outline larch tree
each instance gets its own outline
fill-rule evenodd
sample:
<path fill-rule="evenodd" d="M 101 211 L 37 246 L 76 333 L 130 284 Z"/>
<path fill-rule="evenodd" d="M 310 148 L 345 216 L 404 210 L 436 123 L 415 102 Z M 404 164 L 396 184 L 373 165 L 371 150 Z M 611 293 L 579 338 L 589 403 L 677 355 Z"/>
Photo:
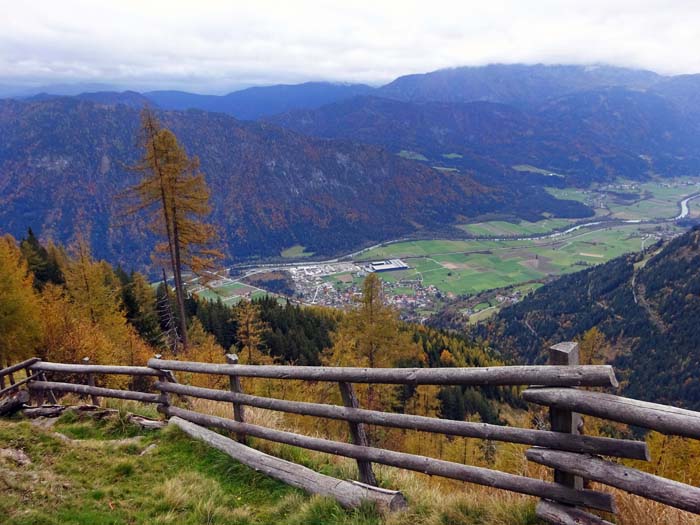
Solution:
<path fill-rule="evenodd" d="M 198 157 L 189 158 L 173 132 L 161 126 L 152 111 L 145 109 L 142 113 L 141 135 L 142 159 L 132 168 L 143 175 L 141 181 L 127 192 L 136 202 L 127 208 L 127 214 L 145 210 L 150 213 L 149 225 L 152 231 L 163 240 L 156 247 L 154 260 L 170 267 L 174 279 L 180 334 L 183 350 L 187 348 L 187 326 L 185 308 L 185 294 L 182 273 L 188 267 L 196 276 L 215 269 L 217 260 L 223 255 L 211 246 L 218 240 L 215 228 L 203 220 L 211 211 L 209 201 L 210 193 L 204 177 L 199 168 Z"/>
<path fill-rule="evenodd" d="M 269 327 L 261 318 L 260 306 L 248 301 L 241 301 L 237 306 L 234 314 L 237 327 L 236 336 L 239 342 L 242 360 L 247 364 L 268 364 L 273 361 L 268 355 L 261 352 L 263 345 L 263 336 Z"/>
<path fill-rule="evenodd" d="M 22 255 L 14 239 L 10 235 L 0 238 L 0 367 L 13 361 L 18 361 L 32 356 L 37 345 L 41 339 L 42 327 L 40 313 L 40 304 L 33 287 L 34 276 L 28 270 L 27 264 Z"/>
<path fill-rule="evenodd" d="M 421 351 L 409 332 L 403 329 L 397 313 L 393 308 L 385 304 L 381 281 L 377 274 L 371 273 L 364 279 L 362 296 L 357 307 L 346 313 L 332 337 L 333 346 L 324 357 L 324 364 L 332 366 L 393 367 L 403 360 L 413 360 L 420 359 Z M 395 397 L 383 387 L 370 384 L 367 388 L 366 397 L 367 408 L 374 409 L 389 408 Z M 377 395 L 378 388 L 382 390 L 382 395 Z"/>

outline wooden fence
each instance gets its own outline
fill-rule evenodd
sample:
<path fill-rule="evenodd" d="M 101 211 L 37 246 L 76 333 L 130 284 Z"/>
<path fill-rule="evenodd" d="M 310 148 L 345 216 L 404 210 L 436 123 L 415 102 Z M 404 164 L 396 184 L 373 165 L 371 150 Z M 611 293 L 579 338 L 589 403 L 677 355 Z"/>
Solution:
<path fill-rule="evenodd" d="M 583 487 L 583 480 L 591 480 L 700 515 L 700 489 L 630 468 L 608 458 L 651 460 L 645 441 L 640 441 L 581 435 L 580 413 L 688 438 L 700 439 L 700 413 L 652 403 L 638 401 L 580 387 L 617 387 L 617 382 L 611 366 L 579 366 L 577 343 L 562 343 L 550 349 L 550 365 L 473 368 L 398 368 L 384 369 L 259 365 L 238 365 L 235 355 L 227 355 L 227 364 L 151 359 L 145 367 L 50 363 L 32 359 L 0 371 L 0 395 L 15 394 L 24 386 L 39 404 L 59 391 L 91 396 L 94 405 L 102 396 L 157 404 L 159 411 L 190 435 L 224 451 L 247 465 L 310 492 L 330 495 L 349 508 L 367 498 L 390 510 L 406 505 L 400 493 L 377 488 L 372 464 L 381 464 L 539 497 L 536 514 L 549 523 L 609 523 L 588 511 L 617 512 L 612 495 Z M 551 430 L 529 429 L 361 409 L 352 384 L 359 383 L 402 385 L 528 386 L 522 393 L 524 400 L 549 407 Z M 369 424 L 462 437 L 477 438 L 529 445 L 526 459 L 555 469 L 552 482 L 388 449 L 370 446 L 365 426 Z M 247 447 L 248 436 L 354 459 L 357 463 L 360 482 L 339 481 Z M 337 383 L 344 405 L 292 401 L 246 394 L 241 387 L 240 377 Z M 347 422 L 349 442 L 336 441 L 284 431 L 251 423 L 246 420 L 245 406 Z M 152 376 L 151 393 L 96 387 L 95 376 L 103 374 L 125 374 L 133 376 Z M 232 403 L 231 419 L 200 413 L 172 402 L 173 395 Z M 179 372 L 229 376 L 229 391 L 197 387 L 177 382 Z M 236 442 L 208 428 L 224 429 L 236 435 Z M 15 382 L 12 373 L 25 369 L 26 378 Z M 12 384 L 6 388 L 4 377 L 9 377 Z M 54 380 L 67 375 L 70 381 Z"/>

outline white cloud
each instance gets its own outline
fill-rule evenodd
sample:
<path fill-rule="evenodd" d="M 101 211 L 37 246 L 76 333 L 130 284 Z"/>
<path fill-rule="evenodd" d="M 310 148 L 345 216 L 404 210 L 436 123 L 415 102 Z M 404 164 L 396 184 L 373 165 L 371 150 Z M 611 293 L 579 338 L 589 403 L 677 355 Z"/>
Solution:
<path fill-rule="evenodd" d="M 452 1 L 320 0 L 275 1 L 271 0 L 226 1 L 124 0 L 117 1 L 37 0 L 20 4 L 12 0 L 0 0 L 0 83 L 104 82 L 139 88 L 162 87 L 221 92 L 237 86 L 322 79 L 380 84 L 403 74 L 461 65 L 479 65 L 491 62 L 600 63 L 645 68 L 668 74 L 700 72 L 700 1 L 616 0 L 527 0 Z"/>

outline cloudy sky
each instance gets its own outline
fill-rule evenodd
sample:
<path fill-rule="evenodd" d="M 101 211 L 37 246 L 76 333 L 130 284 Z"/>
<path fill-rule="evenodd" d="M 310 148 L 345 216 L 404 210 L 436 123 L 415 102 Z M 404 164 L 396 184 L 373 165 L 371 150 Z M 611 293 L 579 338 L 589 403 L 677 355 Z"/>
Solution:
<path fill-rule="evenodd" d="M 382 84 L 400 75 L 462 65 L 482 65 L 488 63 L 602 63 L 651 69 L 666 74 L 700 73 L 700 1 L 696 0 L 461 0 L 449 1 L 327 0 L 191 0 L 90 0 L 0 0 L 0 85 L 96 82 L 137 89 L 170 88 L 217 93 L 248 85 L 325 80 Z"/>

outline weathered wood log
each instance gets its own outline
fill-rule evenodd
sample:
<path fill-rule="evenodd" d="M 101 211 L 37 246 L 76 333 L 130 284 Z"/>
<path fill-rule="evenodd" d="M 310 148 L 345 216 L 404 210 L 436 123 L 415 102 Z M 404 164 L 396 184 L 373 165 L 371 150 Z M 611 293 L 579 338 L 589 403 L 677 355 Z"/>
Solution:
<path fill-rule="evenodd" d="M 356 445 L 365 447 L 369 446 L 369 440 L 363 423 L 349 421 L 349 429 L 352 443 Z M 348 408 L 356 410 L 359 406 L 359 402 L 351 383 L 340 382 L 339 387 L 344 405 Z M 377 481 L 370 462 L 359 460 L 357 462 L 360 481 L 373 486 L 377 486 Z"/>
<path fill-rule="evenodd" d="M 232 404 L 234 420 L 240 422 L 245 422 L 245 413 L 243 405 L 234 401 Z M 243 393 L 241 382 L 239 376 L 229 376 L 229 381 L 230 391 L 234 393 Z M 235 354 L 226 354 L 225 358 L 228 364 L 233 365 L 238 364 L 238 356 Z M 246 443 L 246 438 L 245 434 L 237 434 L 236 439 L 241 443 Z"/>
<path fill-rule="evenodd" d="M 155 430 L 164 428 L 167 424 L 165 421 L 157 420 L 133 414 L 128 414 L 127 419 L 130 422 L 146 430 Z"/>
<path fill-rule="evenodd" d="M 34 357 L 13 365 L 0 370 L 0 377 L 3 377 L 7 375 L 11 374 L 24 368 L 30 367 L 32 365 L 40 361 L 39 358 Z"/>
<path fill-rule="evenodd" d="M 87 373 L 100 374 L 138 375 L 143 376 L 159 376 L 160 372 L 149 367 L 133 366 L 101 365 L 89 365 L 71 364 L 47 362 L 41 361 L 30 366 L 33 371 L 38 371 L 77 374 L 85 374 Z"/>
<path fill-rule="evenodd" d="M 549 523 L 556 525 L 613 525 L 612 523 L 578 508 L 569 506 L 546 500 L 541 500 L 536 507 L 536 516 L 541 519 Z"/>
<path fill-rule="evenodd" d="M 53 405 L 49 406 L 45 405 L 34 408 L 25 408 L 22 412 L 23 415 L 31 419 L 42 417 L 49 418 L 59 417 L 65 411 L 67 407 L 62 405 Z"/>
<path fill-rule="evenodd" d="M 33 374 L 33 375 L 26 377 L 23 379 L 16 382 L 0 391 L 0 396 L 4 395 L 12 391 L 17 389 L 21 386 L 34 380 L 39 378 L 39 374 Z"/>
<path fill-rule="evenodd" d="M 244 405 L 283 412 L 397 428 L 429 432 L 464 437 L 477 438 L 539 446 L 548 448 L 635 459 L 649 460 L 649 454 L 646 442 L 608 438 L 568 435 L 556 432 L 517 428 L 482 423 L 448 420 L 405 414 L 397 414 L 361 409 L 355 409 L 331 405 L 281 400 L 185 385 L 156 382 L 154 388 L 179 395 L 190 396 L 219 401 L 229 401 Z"/>
<path fill-rule="evenodd" d="M 168 416 L 176 416 L 199 425 L 220 428 L 235 432 L 243 432 L 250 436 L 340 456 L 358 459 L 438 476 L 449 478 L 540 497 L 545 497 L 570 504 L 583 506 L 614 513 L 615 505 L 611 495 L 591 490 L 576 490 L 554 483 L 483 468 L 464 465 L 422 456 L 344 443 L 306 436 L 245 423 L 239 423 L 229 419 L 207 415 L 170 406 L 164 409 Z"/>
<path fill-rule="evenodd" d="M 700 439 L 700 412 L 696 412 L 658 404 L 641 401 L 598 392 L 576 390 L 564 388 L 532 388 L 523 392 L 523 398 L 529 402 L 572 410 L 593 416 L 651 429 L 658 431 L 662 433 Z"/>
<path fill-rule="evenodd" d="M 556 407 L 549 407 L 550 426 L 552 431 L 574 435 L 580 435 L 579 426 L 581 419 L 580 415 L 569 410 Z M 564 342 L 555 345 L 549 348 L 549 365 L 574 366 L 579 365 L 579 345 L 575 342 Z M 583 488 L 583 480 L 580 476 L 575 476 L 567 472 L 561 471 L 555 469 L 554 474 L 554 481 L 569 487 L 579 489 Z"/>
<path fill-rule="evenodd" d="M 650 499 L 700 515 L 700 488 L 670 480 L 592 456 L 552 450 L 534 448 L 526 451 L 526 457 L 530 460 L 546 466 L 563 470 Z"/>
<path fill-rule="evenodd" d="M 22 409 L 25 404 L 29 402 L 29 392 L 25 390 L 22 390 L 10 396 L 0 399 L 0 416 L 10 415 Z"/>
<path fill-rule="evenodd" d="M 37 381 L 29 384 L 29 389 L 44 390 L 50 390 L 68 392 L 87 395 L 92 395 L 145 402 L 150 403 L 160 403 L 162 400 L 160 395 L 156 394 L 132 391 L 104 388 L 70 383 Z"/>
<path fill-rule="evenodd" d="M 456 368 L 367 368 L 267 365 L 235 365 L 202 363 L 198 362 L 149 359 L 148 366 L 152 368 L 248 377 L 358 383 L 454 385 L 493 386 L 518 385 L 567 386 L 610 386 L 614 387 L 618 385 L 612 367 L 605 365 L 571 366 L 515 366 Z"/>
<path fill-rule="evenodd" d="M 406 501 L 401 493 L 336 479 L 319 473 L 300 465 L 268 455 L 176 416 L 168 420 L 193 438 L 200 440 L 221 451 L 247 466 L 264 474 L 312 494 L 316 494 L 333 497 L 345 508 L 355 508 L 361 505 L 363 501 L 374 501 L 381 510 L 397 511 L 407 507 Z"/>

